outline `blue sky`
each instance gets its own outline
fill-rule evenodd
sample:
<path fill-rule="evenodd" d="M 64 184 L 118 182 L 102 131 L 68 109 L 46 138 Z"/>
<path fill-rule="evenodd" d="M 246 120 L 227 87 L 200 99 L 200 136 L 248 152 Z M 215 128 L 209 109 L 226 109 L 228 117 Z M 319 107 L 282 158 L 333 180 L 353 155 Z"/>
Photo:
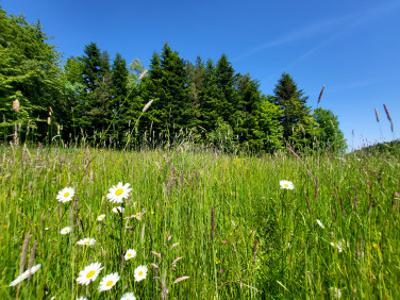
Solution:
<path fill-rule="evenodd" d="M 376 0 L 296 1 L 292 0 L 268 1 L 205 0 L 201 1 L 153 0 L 144 1 L 114 0 L 0 0 L 0 5 L 9 13 L 26 16 L 29 21 L 40 20 L 46 33 L 52 37 L 51 41 L 64 56 L 81 55 L 85 44 L 93 41 L 112 55 L 119 51 L 128 61 L 139 58 L 146 66 L 153 52 L 160 50 L 164 42 L 168 42 L 184 58 L 194 61 L 197 55 L 215 60 L 223 53 L 227 54 L 236 70 L 242 73 L 250 73 L 252 77 L 258 80 L 264 93 L 271 93 L 282 72 L 288 71 L 310 98 L 309 105 L 315 108 L 317 97 L 322 85 L 326 85 L 326 91 L 321 106 L 330 109 L 338 116 L 350 148 L 383 140 L 398 138 L 400 119 L 400 0 L 380 1 Z M 389 107 L 395 124 L 395 134 L 391 133 L 383 111 L 383 102 Z M 378 108 L 382 119 L 380 127 L 375 121 L 373 109 Z"/>

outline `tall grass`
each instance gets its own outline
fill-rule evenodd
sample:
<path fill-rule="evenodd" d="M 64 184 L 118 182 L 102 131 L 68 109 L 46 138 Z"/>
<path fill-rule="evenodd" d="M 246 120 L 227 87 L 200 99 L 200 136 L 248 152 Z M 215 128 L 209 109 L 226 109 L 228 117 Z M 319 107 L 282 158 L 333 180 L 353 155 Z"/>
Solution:
<path fill-rule="evenodd" d="M 257 157 L 242 157 L 184 151 L 121 152 L 89 149 L 35 149 L 2 147 L 0 151 L 0 277 L 0 299 L 72 299 L 85 294 L 91 299 L 118 299 L 125 291 L 133 291 L 139 299 L 317 299 L 338 297 L 360 299 L 400 299 L 400 221 L 399 217 L 400 161 L 397 155 L 350 155 L 342 157 L 317 156 L 304 158 L 284 155 Z M 122 217 L 111 212 L 113 205 L 105 199 L 109 187 L 120 181 L 130 183 L 133 189 Z M 36 240 L 35 263 L 43 265 L 40 270 L 16 288 L 8 286 L 20 272 L 21 259 L 31 261 L 30 254 Z M 98 260 L 105 267 L 97 280 L 87 287 L 76 284 L 76 277 L 83 267 Z M 112 290 L 100 294 L 97 290 L 101 276 L 117 271 L 122 278 Z M 66 185 L 76 188 L 75 201 L 65 204 L 57 203 L 56 193 Z M 147 279 L 141 282 L 134 282 L 133 269 L 142 263 L 150 267 Z M 98 241 L 94 247 L 84 248 L 76 245 L 76 241 L 84 237 L 93 237 Z M 121 251 L 134 247 L 138 257 L 128 261 L 121 260 Z M 285 191 L 279 188 L 280 179 L 292 180 L 296 189 Z M 60 235 L 59 230 L 66 226 L 73 226 L 71 235 Z M 106 214 L 105 222 L 97 222 L 97 215 Z M 319 219 L 325 228 L 316 224 Z"/>

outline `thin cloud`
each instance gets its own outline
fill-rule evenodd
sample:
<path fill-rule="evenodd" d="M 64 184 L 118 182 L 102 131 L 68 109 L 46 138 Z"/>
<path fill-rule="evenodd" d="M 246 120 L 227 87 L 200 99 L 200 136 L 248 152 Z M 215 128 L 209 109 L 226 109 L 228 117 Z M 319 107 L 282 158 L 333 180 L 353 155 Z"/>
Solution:
<path fill-rule="evenodd" d="M 368 22 L 387 13 L 391 12 L 396 9 L 400 7 L 400 2 L 396 1 L 386 3 L 386 5 L 382 5 L 361 13 L 357 15 L 353 15 L 353 21 L 347 24 L 347 26 L 342 26 L 341 30 L 337 31 L 320 42 L 301 55 L 296 58 L 284 67 L 283 66 L 282 70 L 287 70 L 295 66 L 322 48 L 323 48 L 338 38 L 342 36 L 351 31 L 351 30 Z M 271 78 L 271 75 L 261 80 L 262 81 L 266 80 Z"/>
<path fill-rule="evenodd" d="M 240 55 L 232 60 L 237 61 L 242 59 L 253 55 L 261 51 L 271 48 L 278 47 L 285 44 L 289 44 L 304 39 L 311 38 L 316 35 L 328 32 L 340 25 L 349 21 L 354 18 L 354 15 L 348 15 L 343 17 L 331 19 L 309 25 L 300 29 L 281 36 L 269 42 L 259 45 Z"/>
<path fill-rule="evenodd" d="M 237 61 L 255 54 L 264 50 L 288 44 L 313 37 L 321 34 L 325 34 L 338 28 L 343 28 L 346 30 L 341 30 L 333 34 L 319 44 L 315 46 L 294 61 L 299 61 L 307 57 L 326 44 L 332 41 L 344 33 L 349 29 L 365 23 L 370 20 L 393 10 L 399 7 L 400 3 L 399 1 L 393 1 L 366 11 L 359 13 L 355 13 L 344 16 L 323 21 L 318 23 L 312 24 L 295 31 L 289 33 L 267 43 L 261 44 L 234 58 L 233 61 Z"/>
<path fill-rule="evenodd" d="M 322 41 L 297 58 L 285 67 L 285 69 L 292 67 L 305 59 L 314 53 L 318 50 L 324 47 L 341 36 L 349 32 L 350 30 L 362 25 L 393 10 L 400 6 L 400 2 L 390 2 L 385 5 L 372 9 L 358 15 L 358 17 L 354 19 L 354 21 L 350 23 L 346 26 L 344 26 L 342 30 L 338 31 Z"/>

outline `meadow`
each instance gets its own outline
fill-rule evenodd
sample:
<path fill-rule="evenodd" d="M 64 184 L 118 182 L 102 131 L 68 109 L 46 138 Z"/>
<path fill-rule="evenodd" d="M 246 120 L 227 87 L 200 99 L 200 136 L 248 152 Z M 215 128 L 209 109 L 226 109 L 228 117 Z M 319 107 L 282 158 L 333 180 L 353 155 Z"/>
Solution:
<path fill-rule="evenodd" d="M 140 299 L 400 299 L 400 193 L 400 162 L 398 153 L 357 153 L 340 156 L 318 155 L 302 157 L 290 153 L 259 157 L 233 156 L 209 152 L 195 152 L 184 149 L 134 152 L 91 149 L 0 147 L 0 299 L 76 299 L 84 296 L 90 299 L 119 299 L 129 291 Z M 119 183 L 130 183 L 131 192 L 121 203 L 113 203 L 107 198 L 108 190 Z M 96 279 L 86 285 L 77 283 L 80 272 L 87 266 L 98 261 L 103 268 Z M 109 290 L 98 291 L 102 277 L 117 272 L 120 278 Z M 75 192 L 71 201 L 61 202 L 57 200 L 58 192 L 66 187 L 72 187 Z M 38 270 L 14 286 L 9 285 L 26 269 L 41 264 Z M 148 270 L 144 280 L 138 280 L 134 270 L 139 266 L 146 266 Z M 281 189 L 280 180 L 291 180 L 295 189 Z M 93 238 L 96 242 L 92 246 L 76 244 L 83 238 Z M 132 259 L 125 259 L 128 248 L 137 252 Z M 118 205 L 124 208 L 123 214 L 112 210 Z M 70 233 L 59 232 L 68 225 Z"/>

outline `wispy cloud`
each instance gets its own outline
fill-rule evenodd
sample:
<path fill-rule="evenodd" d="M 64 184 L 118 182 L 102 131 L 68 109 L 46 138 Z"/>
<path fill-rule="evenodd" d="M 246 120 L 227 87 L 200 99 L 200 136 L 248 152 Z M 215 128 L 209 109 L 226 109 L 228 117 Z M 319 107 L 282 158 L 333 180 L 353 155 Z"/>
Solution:
<path fill-rule="evenodd" d="M 234 58 L 233 61 L 237 61 L 242 59 L 253 55 L 264 50 L 272 48 L 281 46 L 287 44 L 306 39 L 311 38 L 317 35 L 329 32 L 336 28 L 340 25 L 350 21 L 354 18 L 354 15 L 348 15 L 343 17 L 335 18 L 308 25 L 304 27 L 288 33 L 282 35 L 266 43 L 262 44 L 256 46 L 244 53 Z"/>
<path fill-rule="evenodd" d="M 324 35 L 325 38 L 321 40 L 307 51 L 297 57 L 282 68 L 280 72 L 286 71 L 291 68 L 297 65 L 312 55 L 319 50 L 325 47 L 340 37 L 351 32 L 351 30 L 357 27 L 369 22 L 390 12 L 394 11 L 400 7 L 400 1 L 392 1 L 365 11 L 355 14 L 350 15 L 337 20 L 343 20 L 343 24 L 335 30 L 332 34 L 328 36 Z M 270 79 L 272 75 L 260 80 L 263 81 Z"/>
<path fill-rule="evenodd" d="M 362 12 L 357 12 L 343 16 L 326 20 L 316 23 L 308 25 L 304 27 L 280 36 L 266 43 L 256 46 L 244 53 L 234 58 L 233 61 L 238 61 L 262 51 L 272 48 L 315 37 L 319 35 L 327 36 L 327 34 L 331 33 L 328 37 L 297 58 L 296 60 L 289 64 L 290 66 L 304 59 L 340 36 L 346 33 L 348 30 L 363 24 L 373 19 L 400 7 L 400 1 L 392 1 Z"/>
<path fill-rule="evenodd" d="M 400 7 L 400 1 L 395 1 L 393 2 L 388 2 L 384 5 L 365 11 L 354 16 L 353 20 L 341 28 L 331 35 L 324 39 L 304 53 L 295 59 L 291 62 L 284 68 L 285 70 L 296 65 L 305 59 L 313 54 L 318 50 L 326 46 L 338 38 L 348 33 L 353 29 L 366 23 L 372 20 L 396 9 Z"/>

